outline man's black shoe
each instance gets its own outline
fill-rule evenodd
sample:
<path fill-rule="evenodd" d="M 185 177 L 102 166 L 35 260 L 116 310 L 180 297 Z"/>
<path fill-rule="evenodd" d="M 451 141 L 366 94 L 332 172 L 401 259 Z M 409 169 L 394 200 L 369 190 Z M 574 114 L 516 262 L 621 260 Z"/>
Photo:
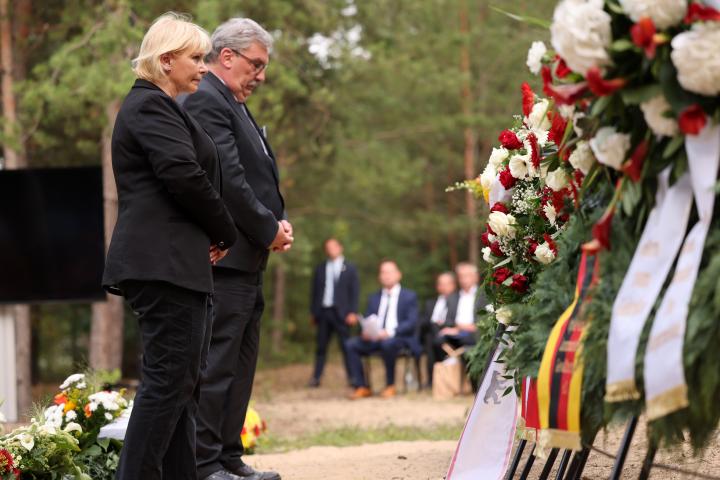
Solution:
<path fill-rule="evenodd" d="M 308 383 L 307 386 L 309 388 L 318 388 L 320 385 L 320 380 L 315 378 L 311 378 Z"/>
<path fill-rule="evenodd" d="M 248 465 L 242 462 L 242 465 L 238 467 L 232 468 L 226 467 L 229 471 L 238 476 L 241 477 L 241 480 L 281 480 L 281 476 L 276 472 L 271 471 L 263 472 L 257 471 Z"/>
<path fill-rule="evenodd" d="M 221 470 L 216 472 L 215 472 L 208 476 L 202 480 L 244 480 L 243 477 L 238 476 L 226 470 Z"/>

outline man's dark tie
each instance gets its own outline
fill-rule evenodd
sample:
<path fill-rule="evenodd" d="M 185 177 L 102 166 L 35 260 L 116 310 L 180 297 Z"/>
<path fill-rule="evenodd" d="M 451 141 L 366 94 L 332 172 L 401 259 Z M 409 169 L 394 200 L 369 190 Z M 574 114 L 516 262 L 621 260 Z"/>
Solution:
<path fill-rule="evenodd" d="M 390 295 L 389 293 L 385 293 L 384 295 L 386 299 L 386 309 L 383 315 L 383 319 L 382 328 L 385 329 L 389 311 L 390 309 Z"/>

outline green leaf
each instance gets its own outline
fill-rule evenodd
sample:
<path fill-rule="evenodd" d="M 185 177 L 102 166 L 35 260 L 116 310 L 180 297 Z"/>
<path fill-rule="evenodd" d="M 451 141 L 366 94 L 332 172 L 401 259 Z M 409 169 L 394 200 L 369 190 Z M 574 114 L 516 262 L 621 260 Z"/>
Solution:
<path fill-rule="evenodd" d="M 489 7 L 499 13 L 503 14 L 512 19 L 518 21 L 539 27 L 546 30 L 550 28 L 551 24 L 549 21 L 529 16 L 525 16 L 512 13 L 495 6 Z"/>
<path fill-rule="evenodd" d="M 503 397 L 508 395 L 513 391 L 514 387 L 510 386 L 511 387 L 507 387 L 503 393 Z"/>
<path fill-rule="evenodd" d="M 668 143 L 663 153 L 662 159 L 668 159 L 672 157 L 684 144 L 684 135 L 677 135 Z"/>
<path fill-rule="evenodd" d="M 605 109 L 610 105 L 613 96 L 607 96 L 599 98 L 597 101 L 595 101 L 591 109 L 591 116 L 595 117 L 600 116 Z"/>
<path fill-rule="evenodd" d="M 636 105 L 644 102 L 662 94 L 662 87 L 658 84 L 652 84 L 630 89 L 623 89 L 620 94 L 625 104 L 630 105 Z"/>
<path fill-rule="evenodd" d="M 716 182 L 715 188 L 715 192 L 719 194 L 720 194 L 720 182 L 718 182 L 717 184 Z M 720 300 L 720 295 L 718 297 Z"/>
<path fill-rule="evenodd" d="M 611 50 L 617 52 L 621 52 L 629 50 L 634 48 L 635 46 L 631 41 L 627 39 L 621 38 L 612 43 L 610 47 Z"/>
<path fill-rule="evenodd" d="M 609 1 L 605 3 L 611 11 L 619 15 L 626 15 L 626 13 L 620 5 L 616 3 Z"/>

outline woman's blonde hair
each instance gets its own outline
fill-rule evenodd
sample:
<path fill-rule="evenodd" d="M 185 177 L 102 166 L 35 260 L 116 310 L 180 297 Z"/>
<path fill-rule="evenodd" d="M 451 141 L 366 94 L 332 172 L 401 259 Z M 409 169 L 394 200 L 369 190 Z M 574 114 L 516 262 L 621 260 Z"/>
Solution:
<path fill-rule="evenodd" d="M 172 12 L 168 12 L 157 18 L 149 28 L 143 39 L 138 56 L 132 62 L 132 67 L 138 78 L 154 82 L 160 81 L 165 78 L 166 74 L 161 65 L 160 58 L 162 54 L 185 52 L 186 50 L 201 51 L 206 54 L 211 50 L 211 43 L 208 33 L 201 27 L 191 22 L 189 16 Z"/>

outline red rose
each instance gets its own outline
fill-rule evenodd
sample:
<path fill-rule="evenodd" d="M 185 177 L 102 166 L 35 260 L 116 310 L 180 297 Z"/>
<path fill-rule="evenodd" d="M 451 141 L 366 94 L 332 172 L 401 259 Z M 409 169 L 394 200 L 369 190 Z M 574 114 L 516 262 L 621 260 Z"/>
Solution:
<path fill-rule="evenodd" d="M 696 21 L 720 21 L 720 11 L 717 10 L 709 6 L 702 5 L 697 3 L 691 3 L 684 21 L 687 25 Z"/>
<path fill-rule="evenodd" d="M 506 205 L 501 202 L 496 202 L 492 207 L 490 210 L 491 214 L 493 212 L 501 212 L 506 214 L 509 213 L 509 210 L 506 206 Z"/>
<path fill-rule="evenodd" d="M 493 274 L 493 278 L 496 284 L 500 285 L 512 276 L 512 272 L 508 268 L 503 267 L 496 270 Z"/>
<path fill-rule="evenodd" d="M 490 243 L 489 238 L 490 232 L 486 231 L 481 236 L 481 242 L 486 246 L 490 246 Z"/>
<path fill-rule="evenodd" d="M 501 258 L 505 256 L 500 247 L 499 242 L 495 241 L 490 245 L 491 253 L 497 257 Z"/>
<path fill-rule="evenodd" d="M 500 182 L 506 190 L 510 190 L 515 184 L 516 180 L 510 172 L 509 168 L 507 168 L 499 173 L 499 179 Z"/>
<path fill-rule="evenodd" d="M 642 17 L 636 24 L 631 27 L 631 37 L 634 44 L 644 50 L 648 59 L 653 59 L 655 56 L 658 43 L 655 41 L 656 28 L 652 20 L 647 17 Z"/>
<path fill-rule="evenodd" d="M 557 62 L 555 68 L 555 73 L 558 78 L 564 78 L 568 76 L 572 71 L 567 65 L 563 58 L 558 55 L 557 54 L 555 58 Z"/>
<path fill-rule="evenodd" d="M 510 288 L 514 290 L 519 293 L 526 293 L 529 287 L 528 283 L 528 279 L 526 276 L 519 274 L 515 274 L 512 278 L 512 282 Z"/>
<path fill-rule="evenodd" d="M 504 147 L 511 150 L 519 149 L 523 147 L 523 143 L 519 140 L 515 133 L 510 130 L 506 129 L 500 134 L 498 138 L 502 145 Z"/>
<path fill-rule="evenodd" d="M 564 105 L 568 105 L 576 103 L 584 95 L 587 90 L 587 82 L 582 82 L 575 84 L 554 86 L 553 83 L 552 73 L 549 67 L 545 66 L 541 70 L 541 74 L 543 81 L 543 89 L 544 93 L 555 100 L 559 104 Z"/>
<path fill-rule="evenodd" d="M 697 135 L 705 126 L 707 122 L 707 115 L 699 104 L 694 104 L 681 111 L 678 122 L 680 130 L 687 135 Z"/>
<path fill-rule="evenodd" d="M 586 77 L 590 90 L 597 96 L 601 97 L 609 95 L 624 87 L 627 82 L 625 79 L 621 78 L 610 79 L 610 80 L 603 79 L 602 74 L 599 67 L 592 67 L 587 72 Z"/>
<path fill-rule="evenodd" d="M 524 116 L 529 116 L 531 112 L 534 105 L 535 94 L 528 83 L 524 82 L 521 87 L 522 93 L 522 104 L 523 112 Z"/>
<path fill-rule="evenodd" d="M 643 140 L 638 144 L 629 160 L 625 162 L 622 168 L 623 171 L 632 181 L 637 183 L 640 180 L 642 172 L 642 168 L 649 149 L 649 144 L 647 140 Z"/>
<path fill-rule="evenodd" d="M 564 138 L 568 122 L 557 112 L 554 112 L 552 116 L 552 125 L 548 135 L 548 140 L 554 142 L 558 147 L 562 147 L 562 142 Z"/>

